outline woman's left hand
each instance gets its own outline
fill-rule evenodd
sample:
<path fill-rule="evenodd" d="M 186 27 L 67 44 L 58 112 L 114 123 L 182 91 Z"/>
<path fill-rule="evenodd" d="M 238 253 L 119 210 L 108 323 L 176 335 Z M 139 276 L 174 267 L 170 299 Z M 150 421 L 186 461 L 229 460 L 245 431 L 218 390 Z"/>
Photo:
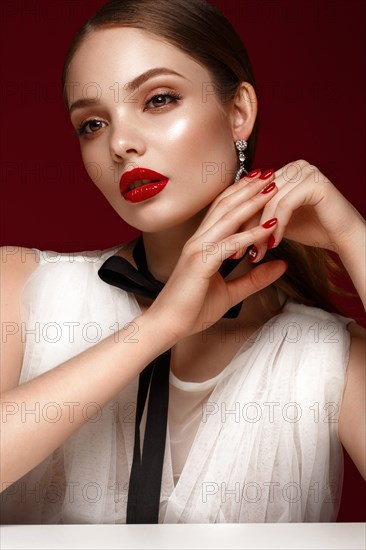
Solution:
<path fill-rule="evenodd" d="M 360 234 L 364 228 L 364 220 L 357 211 L 318 168 L 303 160 L 298 160 L 287 165 L 275 172 L 274 178 L 278 191 L 266 205 L 261 214 L 260 223 L 275 216 L 278 221 L 272 240 L 269 244 L 270 249 L 277 246 L 283 237 L 306 245 L 313 246 L 335 251 L 340 255 L 355 245 L 355 240 L 362 238 Z M 256 244 L 257 254 L 253 259 L 255 263 L 262 259 L 267 250 L 266 244 Z"/>

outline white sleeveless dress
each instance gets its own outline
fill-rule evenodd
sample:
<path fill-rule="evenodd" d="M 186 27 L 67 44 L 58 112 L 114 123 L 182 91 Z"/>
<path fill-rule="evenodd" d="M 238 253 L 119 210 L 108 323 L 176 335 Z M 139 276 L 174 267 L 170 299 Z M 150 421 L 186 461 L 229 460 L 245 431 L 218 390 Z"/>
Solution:
<path fill-rule="evenodd" d="M 289 301 L 278 316 L 274 317 L 244 343 L 230 363 L 217 377 L 201 383 L 183 382 L 170 372 L 169 419 L 162 481 L 159 523 L 311 522 L 336 521 L 339 506 L 343 479 L 343 456 L 338 434 L 338 418 L 346 377 L 350 337 L 346 326 L 352 319 Z M 104 408 L 90 402 L 85 410 L 86 423 L 60 448 L 2 494 L 2 523 L 71 524 L 125 523 L 129 473 L 132 462 L 134 435 L 134 417 L 138 383 L 138 377 Z M 26 282 L 21 295 L 21 311 L 24 353 L 20 384 L 46 372 L 114 333 L 141 312 L 134 295 L 104 283 L 96 274 L 102 263 L 122 247 L 118 246 L 99 253 L 61 253 L 34 250 L 39 256 L 39 264 Z M 50 403 L 40 414 L 51 421 L 66 410 L 72 415 L 72 406 L 61 411 Z"/>

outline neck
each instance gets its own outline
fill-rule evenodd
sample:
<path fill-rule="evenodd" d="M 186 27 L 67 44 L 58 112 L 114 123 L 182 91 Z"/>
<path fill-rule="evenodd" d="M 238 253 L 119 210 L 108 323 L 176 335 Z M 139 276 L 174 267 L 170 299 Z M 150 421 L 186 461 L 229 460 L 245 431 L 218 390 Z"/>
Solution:
<path fill-rule="evenodd" d="M 206 212 L 204 211 L 199 213 L 184 224 L 169 228 L 169 229 L 152 233 L 143 233 L 144 245 L 148 269 L 155 279 L 163 283 L 167 282 L 175 267 L 181 254 L 183 248 L 188 239 L 193 235 L 199 226 Z M 237 319 L 220 321 L 229 324 L 238 323 L 248 326 L 259 326 L 265 322 L 268 318 L 268 311 L 263 310 L 263 305 L 259 299 L 259 293 L 264 298 L 268 300 L 270 305 L 275 308 L 279 307 L 278 299 L 275 287 L 271 286 L 245 299 L 245 307 L 243 307 Z M 248 258 L 244 258 L 226 278 L 227 281 L 244 275 L 254 267 L 249 263 Z"/>
<path fill-rule="evenodd" d="M 150 233 L 143 232 L 143 238 L 148 268 L 150 272 L 155 278 L 164 283 L 167 282 L 177 263 L 183 248 L 188 239 L 192 236 L 199 226 L 206 212 L 206 210 L 200 212 L 183 224 L 162 231 Z"/>
<path fill-rule="evenodd" d="M 183 248 L 188 239 L 192 236 L 199 226 L 206 212 L 202 211 L 185 223 L 163 231 L 155 232 L 143 232 L 143 238 L 148 270 L 155 278 L 163 283 L 167 282 L 177 263 Z M 236 319 L 224 319 L 218 322 L 224 323 L 226 328 L 230 325 L 240 323 L 244 325 L 255 326 L 259 326 L 265 322 L 268 318 L 268 310 L 263 309 L 263 305 L 259 299 L 259 294 L 268 299 L 272 307 L 278 308 L 279 306 L 277 294 L 273 285 L 245 299 L 245 305 Z M 253 268 L 246 256 L 225 279 L 228 281 L 244 275 Z"/>
<path fill-rule="evenodd" d="M 164 283 L 167 282 L 177 263 L 181 254 L 183 247 L 187 241 L 194 233 L 199 226 L 205 213 L 200 212 L 199 214 L 189 220 L 189 222 L 169 229 L 164 231 L 151 233 L 143 233 L 143 238 L 148 269 L 151 274 L 158 280 Z M 245 301 L 254 306 L 242 309 L 238 319 L 232 320 L 232 322 L 254 319 L 258 316 L 258 309 L 262 309 L 258 303 L 258 295 L 254 298 L 247 299 Z M 240 277 L 249 272 L 253 267 L 246 256 L 225 279 L 227 281 Z M 264 313 L 260 310 L 261 318 Z M 266 290 L 261 292 L 266 295 Z M 227 324 L 230 320 L 224 320 Z"/>

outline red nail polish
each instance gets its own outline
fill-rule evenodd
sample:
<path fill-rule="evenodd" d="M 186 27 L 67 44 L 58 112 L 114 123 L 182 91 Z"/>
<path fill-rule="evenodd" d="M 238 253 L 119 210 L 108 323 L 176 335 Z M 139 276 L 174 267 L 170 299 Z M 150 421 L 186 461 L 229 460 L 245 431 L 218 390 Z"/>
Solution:
<path fill-rule="evenodd" d="M 257 256 L 258 252 L 258 250 L 256 246 L 254 244 L 251 248 L 251 249 L 248 254 L 250 263 L 251 262 L 253 262 Z"/>
<path fill-rule="evenodd" d="M 269 184 L 262 190 L 261 194 L 266 194 L 270 192 L 274 189 L 276 185 L 275 182 L 273 182 Z"/>
<path fill-rule="evenodd" d="M 278 221 L 277 218 L 272 218 L 266 221 L 266 222 L 262 224 L 262 227 L 267 229 L 273 227 L 277 222 Z"/>
<path fill-rule="evenodd" d="M 254 178 L 258 176 L 261 172 L 261 169 L 257 169 L 253 170 L 246 175 L 247 178 Z"/>
<path fill-rule="evenodd" d="M 271 235 L 268 240 L 267 245 L 267 249 L 272 249 L 274 247 L 275 243 L 275 239 L 273 235 Z"/>
<path fill-rule="evenodd" d="M 272 168 L 270 169 L 269 169 L 262 173 L 259 179 L 267 179 L 274 173 L 274 169 Z"/>

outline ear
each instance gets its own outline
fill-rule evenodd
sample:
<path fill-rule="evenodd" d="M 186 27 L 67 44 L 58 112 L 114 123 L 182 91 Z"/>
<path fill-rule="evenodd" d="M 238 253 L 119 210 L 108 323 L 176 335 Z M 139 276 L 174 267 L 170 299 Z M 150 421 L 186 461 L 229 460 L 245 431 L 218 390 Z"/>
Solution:
<path fill-rule="evenodd" d="M 231 126 L 233 138 L 234 141 L 241 139 L 248 140 L 252 132 L 257 115 L 258 101 L 254 88 L 249 82 L 242 82 L 240 85 L 232 102 L 230 115 L 231 121 Z"/>

